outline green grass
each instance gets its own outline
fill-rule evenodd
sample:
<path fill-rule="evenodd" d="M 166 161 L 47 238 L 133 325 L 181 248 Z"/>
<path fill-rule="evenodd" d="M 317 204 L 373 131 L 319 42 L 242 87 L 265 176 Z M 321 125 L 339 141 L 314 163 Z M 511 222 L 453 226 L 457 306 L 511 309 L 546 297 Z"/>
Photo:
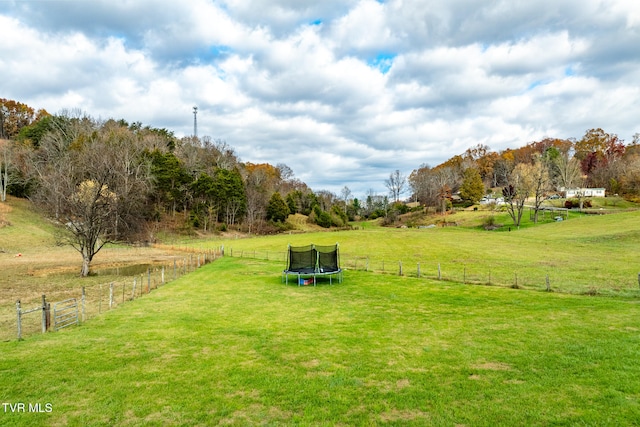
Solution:
<path fill-rule="evenodd" d="M 636 298 L 640 296 L 638 277 L 640 270 L 640 211 L 610 215 L 588 215 L 571 218 L 567 221 L 547 223 L 508 232 L 495 232 L 463 227 L 420 229 L 413 228 L 403 229 L 369 226 L 350 231 L 292 234 L 242 239 L 214 239 L 206 241 L 185 241 L 184 245 L 204 248 L 224 245 L 227 255 L 279 259 L 283 268 L 287 245 L 324 244 L 340 243 L 342 265 L 349 269 L 363 269 L 398 274 L 400 261 L 405 275 L 416 276 L 419 262 L 422 277 L 437 278 L 439 264 L 443 280 L 498 285 L 507 287 L 517 285 L 525 289 L 546 290 L 546 278 L 548 274 L 552 290 L 565 293 L 610 295 Z"/>
<path fill-rule="evenodd" d="M 176 254 L 179 263 L 184 255 L 170 251 L 151 248 L 109 245 L 100 251 L 92 264 L 95 275 L 84 278 L 79 277 L 81 262 L 81 255 L 69 246 L 57 246 L 54 236 L 54 226 L 35 212 L 27 200 L 9 197 L 7 202 L 0 204 L 0 340 L 16 339 L 16 301 L 21 300 L 23 309 L 27 310 L 39 306 L 43 293 L 51 303 L 75 297 L 79 299 L 82 287 L 86 287 L 88 302 L 95 296 L 95 304 L 91 307 L 98 311 L 98 290 L 101 283 L 108 297 L 108 287 L 111 282 L 120 283 L 119 289 L 127 285 L 129 294 L 132 286 L 132 273 L 125 278 L 126 270 L 120 269 L 118 275 L 113 267 L 129 265 L 171 265 Z M 26 316 L 22 331 L 27 334 L 40 330 L 36 313 Z"/>
<path fill-rule="evenodd" d="M 0 413 L 0 424 L 9 426 L 56 425 L 346 425 L 635 425 L 640 418 L 639 305 L 632 301 L 441 282 L 348 270 L 342 284 L 308 287 L 286 286 L 280 282 L 281 262 L 225 257 L 147 296 L 72 329 L 0 344 L 0 402 L 51 403 L 52 413 Z"/>

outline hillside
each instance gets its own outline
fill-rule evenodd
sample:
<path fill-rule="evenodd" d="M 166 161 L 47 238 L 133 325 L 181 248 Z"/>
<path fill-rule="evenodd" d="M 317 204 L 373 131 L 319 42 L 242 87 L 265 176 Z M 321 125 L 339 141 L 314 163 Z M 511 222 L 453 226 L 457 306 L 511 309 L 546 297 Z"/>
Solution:
<path fill-rule="evenodd" d="M 367 224 L 351 231 L 318 232 L 238 239 L 215 238 L 206 242 L 184 242 L 185 245 L 218 247 L 224 245 L 227 253 L 236 256 L 253 256 L 284 261 L 287 245 L 326 244 L 340 243 L 342 264 L 347 267 L 397 274 L 401 263 L 405 275 L 417 275 L 418 263 L 422 277 L 438 278 L 438 266 L 444 279 L 462 282 L 489 284 L 545 290 L 548 275 L 551 288 L 561 292 L 638 296 L 638 266 L 636 257 L 640 250 L 640 211 L 631 211 L 612 215 L 576 216 L 561 222 L 550 222 L 517 230 L 498 232 L 486 231 L 478 227 L 439 227 L 426 229 L 410 228 L 388 228 Z M 470 215 L 483 215 L 479 211 Z"/>

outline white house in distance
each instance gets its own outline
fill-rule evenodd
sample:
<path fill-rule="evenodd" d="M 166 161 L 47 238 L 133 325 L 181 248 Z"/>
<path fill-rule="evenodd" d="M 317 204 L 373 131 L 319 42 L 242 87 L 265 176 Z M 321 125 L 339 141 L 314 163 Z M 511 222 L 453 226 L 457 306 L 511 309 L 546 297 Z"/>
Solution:
<path fill-rule="evenodd" d="M 563 187 L 559 190 L 564 194 L 564 198 L 586 197 L 605 197 L 605 188 L 574 188 L 568 189 Z"/>

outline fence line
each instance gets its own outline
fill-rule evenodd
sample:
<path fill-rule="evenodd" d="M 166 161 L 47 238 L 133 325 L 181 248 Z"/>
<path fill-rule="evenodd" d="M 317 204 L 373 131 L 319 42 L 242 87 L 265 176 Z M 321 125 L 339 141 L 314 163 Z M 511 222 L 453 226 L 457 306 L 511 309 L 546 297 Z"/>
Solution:
<path fill-rule="evenodd" d="M 571 273 L 563 275 L 560 270 L 555 271 L 529 266 L 509 266 L 468 264 L 464 262 L 449 261 L 443 262 L 437 260 L 408 262 L 401 260 L 375 258 L 347 253 L 340 253 L 340 262 L 343 270 L 350 270 L 399 275 L 409 277 L 478 285 L 488 285 L 501 287 L 594 295 L 608 292 L 613 295 L 621 291 L 640 295 L 640 274 L 631 276 L 623 281 L 605 276 L 584 283 L 584 278 L 573 278 Z M 284 268 L 287 261 L 287 251 L 235 250 L 229 247 L 226 251 L 226 256 L 250 258 L 282 262 Z"/>
<path fill-rule="evenodd" d="M 189 273 L 213 261 L 223 255 L 222 249 L 215 249 L 174 258 L 172 262 L 168 263 L 155 264 L 143 273 L 127 277 L 123 280 L 83 287 L 66 294 L 68 298 L 53 303 L 53 328 L 51 316 L 51 304 L 47 299 L 46 295 L 42 295 L 41 303 L 36 307 L 29 309 L 24 309 L 20 300 L 16 301 L 15 331 L 19 340 L 30 334 L 62 329 L 66 327 L 86 320 L 99 315 L 104 311 L 115 309 L 120 305 L 138 298 L 155 290 L 169 282 Z M 41 313 L 36 317 L 32 313 Z"/>

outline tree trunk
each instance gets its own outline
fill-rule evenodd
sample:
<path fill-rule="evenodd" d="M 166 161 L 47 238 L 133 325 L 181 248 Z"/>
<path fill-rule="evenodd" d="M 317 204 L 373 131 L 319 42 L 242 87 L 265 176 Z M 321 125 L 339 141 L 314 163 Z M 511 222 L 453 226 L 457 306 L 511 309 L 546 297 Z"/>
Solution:
<path fill-rule="evenodd" d="M 91 258 L 87 255 L 83 253 L 83 260 L 81 272 L 81 277 L 86 277 L 89 275 L 90 269 Z"/>

